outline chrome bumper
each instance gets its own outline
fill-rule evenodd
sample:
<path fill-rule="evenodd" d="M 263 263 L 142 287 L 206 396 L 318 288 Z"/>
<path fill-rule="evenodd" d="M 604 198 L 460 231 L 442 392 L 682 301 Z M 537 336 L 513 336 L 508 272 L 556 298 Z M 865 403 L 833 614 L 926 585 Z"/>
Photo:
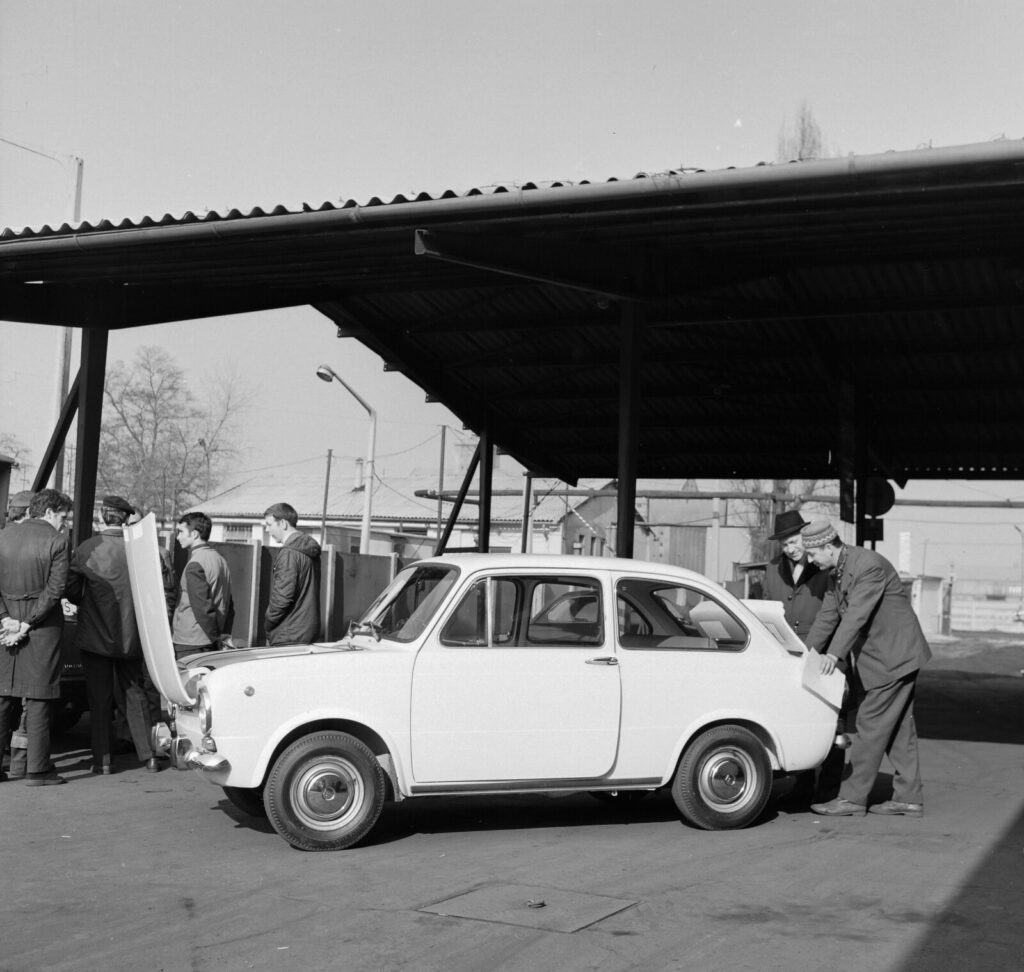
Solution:
<path fill-rule="evenodd" d="M 184 765 L 188 768 L 203 773 L 226 772 L 231 768 L 228 760 L 219 754 L 202 752 L 191 747 L 184 757 Z"/>
<path fill-rule="evenodd" d="M 200 774 L 226 772 L 231 768 L 228 760 L 215 752 L 210 752 L 196 747 L 188 736 L 179 736 L 173 729 L 162 723 L 153 730 L 153 743 L 154 751 L 168 755 L 173 766 L 180 770 L 192 769 Z"/>

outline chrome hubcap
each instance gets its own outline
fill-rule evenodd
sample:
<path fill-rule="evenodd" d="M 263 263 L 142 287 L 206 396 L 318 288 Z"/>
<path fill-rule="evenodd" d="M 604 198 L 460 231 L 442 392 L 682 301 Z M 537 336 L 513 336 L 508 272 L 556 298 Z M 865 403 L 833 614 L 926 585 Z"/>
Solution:
<path fill-rule="evenodd" d="M 700 768 L 698 784 L 702 799 L 712 809 L 722 812 L 734 812 L 744 806 L 752 796 L 752 784 L 756 777 L 756 768 L 748 755 L 740 749 L 727 748 L 711 753 Z"/>
<path fill-rule="evenodd" d="M 362 778 L 355 767 L 345 758 L 338 756 L 326 756 L 308 764 L 296 774 L 290 787 L 293 807 L 297 816 L 304 826 L 321 831 L 334 830 L 346 823 L 359 812 L 365 798 L 365 789 Z"/>

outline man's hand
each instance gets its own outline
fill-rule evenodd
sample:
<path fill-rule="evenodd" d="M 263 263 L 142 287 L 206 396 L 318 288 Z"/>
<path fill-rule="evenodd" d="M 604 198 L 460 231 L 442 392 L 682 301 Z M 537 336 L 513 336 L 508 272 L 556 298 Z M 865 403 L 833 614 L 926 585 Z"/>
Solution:
<path fill-rule="evenodd" d="M 2 630 L 2 634 L 0 634 L 0 647 L 12 647 L 22 642 L 27 636 L 29 631 L 29 627 L 27 623 L 17 621 L 13 618 L 7 617 L 0 622 L 0 630 Z"/>
<path fill-rule="evenodd" d="M 838 658 L 830 654 L 821 654 L 820 672 L 826 675 L 830 674 L 835 670 L 838 663 Z"/>

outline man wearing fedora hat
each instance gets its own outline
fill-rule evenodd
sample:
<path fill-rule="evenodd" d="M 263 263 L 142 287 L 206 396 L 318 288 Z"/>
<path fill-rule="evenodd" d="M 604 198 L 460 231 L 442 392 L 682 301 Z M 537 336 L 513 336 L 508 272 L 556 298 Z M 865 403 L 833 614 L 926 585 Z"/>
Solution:
<path fill-rule="evenodd" d="M 807 559 L 800 530 L 808 524 L 797 510 L 788 510 L 775 517 L 773 534 L 767 539 L 782 541 L 782 551 L 769 562 L 766 568 L 762 599 L 782 602 L 786 621 L 800 638 L 806 637 L 821 608 L 828 580 L 827 574 Z M 803 804 L 829 800 L 837 794 L 845 762 L 845 751 L 834 745 L 819 769 L 799 776 L 792 797 Z M 845 705 L 840 713 L 837 731 L 844 732 Z"/>
<path fill-rule="evenodd" d="M 796 509 L 776 515 L 773 534 L 767 539 L 782 541 L 782 552 L 769 562 L 766 569 L 762 599 L 780 601 L 783 605 L 786 621 L 799 637 L 805 638 L 820 609 L 827 584 L 827 575 L 807 560 L 800 531 L 807 523 Z"/>
<path fill-rule="evenodd" d="M 922 786 L 913 709 L 916 680 L 920 669 L 932 654 L 897 571 L 887 560 L 872 550 L 844 544 L 828 520 L 816 520 L 801 530 L 808 558 L 828 573 L 828 586 L 821 610 L 805 640 L 808 648 L 822 652 L 821 671 L 829 674 L 841 661 L 849 659 L 852 702 L 856 712 L 855 734 L 848 754 L 851 768 L 836 799 L 811 806 L 813 812 L 833 817 L 864 814 L 883 756 L 887 755 L 894 769 L 894 798 L 870 807 L 872 813 L 921 817 L 923 813 Z"/>

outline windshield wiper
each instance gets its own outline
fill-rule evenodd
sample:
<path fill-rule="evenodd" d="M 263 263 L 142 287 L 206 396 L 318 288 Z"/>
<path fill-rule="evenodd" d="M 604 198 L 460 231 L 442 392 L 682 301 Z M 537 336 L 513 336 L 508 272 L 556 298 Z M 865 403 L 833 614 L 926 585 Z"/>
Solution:
<path fill-rule="evenodd" d="M 370 620 L 364 621 L 356 621 L 354 618 L 350 623 L 347 635 L 350 639 L 353 635 L 369 633 L 373 636 L 375 641 L 380 642 L 382 635 L 382 626 L 378 623 Z"/>

